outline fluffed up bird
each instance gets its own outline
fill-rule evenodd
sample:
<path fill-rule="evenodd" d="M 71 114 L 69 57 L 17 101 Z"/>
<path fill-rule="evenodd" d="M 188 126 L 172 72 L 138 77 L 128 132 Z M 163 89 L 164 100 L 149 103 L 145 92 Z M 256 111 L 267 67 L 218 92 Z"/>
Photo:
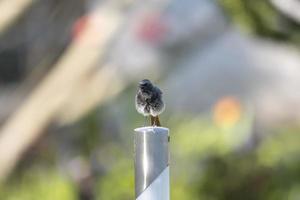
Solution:
<path fill-rule="evenodd" d="M 150 115 L 150 120 L 151 126 L 161 126 L 158 115 L 159 115 L 163 112 L 165 107 L 164 103 L 162 99 L 162 93 L 160 89 L 152 84 L 148 79 L 143 79 L 145 80 L 140 81 L 138 86 L 138 90 L 135 98 L 135 102 L 136 110 L 141 114 L 145 116 L 145 121 L 148 115 L 149 117 Z"/>

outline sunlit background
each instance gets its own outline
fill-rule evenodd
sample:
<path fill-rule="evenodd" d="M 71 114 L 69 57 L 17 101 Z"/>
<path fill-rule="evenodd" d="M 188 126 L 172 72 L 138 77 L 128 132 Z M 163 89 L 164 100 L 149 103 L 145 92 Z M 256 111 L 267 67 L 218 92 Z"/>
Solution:
<path fill-rule="evenodd" d="M 0 6 L 0 200 L 134 200 L 133 129 L 144 125 L 144 117 L 135 111 L 134 98 L 138 81 L 148 78 L 162 89 L 167 110 L 160 116 L 162 125 L 170 129 L 171 139 L 171 200 L 300 200 L 300 2 L 295 0 L 87 0 L 1 0 Z"/>

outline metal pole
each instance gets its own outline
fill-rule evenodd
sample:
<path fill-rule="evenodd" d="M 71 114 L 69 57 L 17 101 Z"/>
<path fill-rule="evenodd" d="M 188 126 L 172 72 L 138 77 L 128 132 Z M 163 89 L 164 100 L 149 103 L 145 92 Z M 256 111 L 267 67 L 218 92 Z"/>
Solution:
<path fill-rule="evenodd" d="M 169 200 L 169 192 L 170 188 L 169 183 L 169 129 L 162 127 L 154 127 L 143 127 L 135 129 L 134 143 L 135 145 L 134 149 L 135 151 L 135 194 L 136 200 Z"/>

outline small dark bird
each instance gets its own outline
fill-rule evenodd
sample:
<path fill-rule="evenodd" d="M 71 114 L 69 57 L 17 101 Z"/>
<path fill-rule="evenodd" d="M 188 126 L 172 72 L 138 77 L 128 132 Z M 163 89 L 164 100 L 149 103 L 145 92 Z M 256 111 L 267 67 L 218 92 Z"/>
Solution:
<path fill-rule="evenodd" d="M 152 84 L 148 79 L 143 79 L 145 80 L 140 81 L 138 86 L 138 90 L 135 98 L 135 102 L 136 110 L 140 113 L 144 115 L 146 120 L 147 116 L 151 116 L 150 117 L 151 126 L 161 126 L 158 115 L 162 113 L 164 110 L 165 106 L 163 101 L 162 100 L 162 93 L 160 89 Z"/>

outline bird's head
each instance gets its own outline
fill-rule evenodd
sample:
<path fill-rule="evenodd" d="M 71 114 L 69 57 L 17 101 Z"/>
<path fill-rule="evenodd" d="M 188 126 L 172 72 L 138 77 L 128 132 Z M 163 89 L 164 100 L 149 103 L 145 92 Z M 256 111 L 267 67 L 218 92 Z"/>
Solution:
<path fill-rule="evenodd" d="M 150 80 L 146 79 L 145 79 L 139 82 L 139 88 L 142 90 L 147 90 L 150 89 L 148 90 L 152 89 L 153 86 Z"/>
<path fill-rule="evenodd" d="M 151 98 L 152 90 L 153 90 L 153 86 L 150 80 L 146 79 L 145 79 L 141 81 L 140 80 L 138 87 L 142 94 L 143 94 L 144 98 Z"/>

